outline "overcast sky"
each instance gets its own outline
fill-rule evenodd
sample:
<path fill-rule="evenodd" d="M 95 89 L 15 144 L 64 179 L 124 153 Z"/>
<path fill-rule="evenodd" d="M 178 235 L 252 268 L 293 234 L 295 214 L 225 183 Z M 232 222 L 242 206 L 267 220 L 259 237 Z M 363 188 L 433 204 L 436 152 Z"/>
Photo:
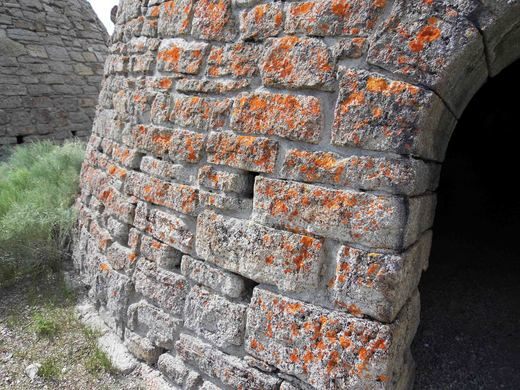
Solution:
<path fill-rule="evenodd" d="M 120 0 L 88 0 L 92 5 L 97 14 L 100 19 L 104 24 L 108 30 L 109 34 L 112 34 L 114 26 L 110 19 L 110 12 L 113 6 L 118 4 Z"/>

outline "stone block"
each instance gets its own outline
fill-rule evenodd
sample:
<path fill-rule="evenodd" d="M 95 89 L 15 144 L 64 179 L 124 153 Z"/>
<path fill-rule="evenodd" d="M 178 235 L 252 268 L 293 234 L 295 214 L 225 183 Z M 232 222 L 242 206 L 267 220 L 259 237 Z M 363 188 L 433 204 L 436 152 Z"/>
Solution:
<path fill-rule="evenodd" d="M 136 292 L 140 294 L 167 313 L 176 316 L 181 316 L 183 312 L 184 303 L 189 290 L 188 284 L 185 278 L 181 275 L 172 272 L 157 268 L 154 263 L 143 259 L 139 259 L 133 278 Z"/>
<path fill-rule="evenodd" d="M 222 216 L 210 211 L 205 211 L 198 216 L 196 251 L 200 257 L 229 271 L 234 272 L 261 283 L 273 284 L 285 291 L 301 291 L 311 289 L 317 286 L 321 261 L 322 242 L 311 237 L 270 228 L 248 221 Z"/>
<path fill-rule="evenodd" d="M 267 138 L 262 137 L 244 136 L 235 135 L 233 132 L 225 131 L 227 132 L 211 132 L 209 135 L 206 149 L 208 154 L 207 159 L 210 163 L 229 166 L 249 171 L 258 172 L 273 172 L 278 151 L 278 143 Z"/>
<path fill-rule="evenodd" d="M 174 0 L 170 1 L 166 1 L 161 4 L 158 13 L 158 20 L 157 31 L 159 36 L 167 38 L 172 36 L 181 35 L 189 32 L 190 22 L 190 15 L 192 11 L 193 4 L 193 0 Z"/>
<path fill-rule="evenodd" d="M 189 256 L 183 256 L 181 264 L 181 271 L 183 275 L 197 283 L 204 285 L 216 291 L 217 292 L 232 298 L 239 298 L 245 291 L 245 286 L 244 279 L 237 275 L 225 271 L 206 262 L 195 259 Z"/>
<path fill-rule="evenodd" d="M 337 190 L 300 183 L 257 177 L 255 184 L 253 219 L 261 223 L 284 227 L 293 230 L 320 235 L 341 241 L 352 242 L 376 248 L 400 249 L 404 246 L 403 242 L 411 240 L 423 226 L 417 226 L 421 221 L 408 215 L 407 206 L 403 198 L 348 190 Z M 402 232 L 410 228 L 410 235 Z M 421 208 L 420 201 L 416 207 Z M 423 221 L 428 224 L 433 221 Z"/>
<path fill-rule="evenodd" d="M 292 140 L 314 143 L 318 143 L 320 138 L 322 129 L 321 122 L 321 107 L 319 99 L 311 96 L 298 96 L 283 94 L 261 93 L 243 93 L 235 100 L 231 115 L 231 126 L 233 130 L 249 134 L 256 134 L 273 135 Z"/>
<path fill-rule="evenodd" d="M 180 358 L 169 353 L 165 353 L 159 357 L 157 365 L 162 374 L 176 385 L 187 390 L 197 390 L 202 383 L 202 378 L 200 374 L 186 366 Z"/>
<path fill-rule="evenodd" d="M 194 286 L 187 295 L 184 310 L 185 326 L 196 334 L 211 342 L 219 347 L 240 346 L 243 342 L 245 327 L 245 316 L 247 306 L 243 304 L 232 302 L 203 288 L 198 286 Z"/>
<path fill-rule="evenodd" d="M 158 348 L 157 346 L 153 345 L 151 341 L 132 332 L 128 330 L 125 333 L 125 339 L 124 341 L 125 345 L 132 354 L 139 359 L 144 361 L 149 364 L 155 364 L 162 352 L 162 349 Z"/>
<path fill-rule="evenodd" d="M 240 36 L 242 40 L 249 40 L 247 39 L 259 40 L 278 35 L 283 29 L 284 14 L 282 4 L 270 3 L 258 5 L 251 9 L 242 11 L 240 15 Z"/>
<path fill-rule="evenodd" d="M 317 36 L 350 35 L 367 35 L 373 31 L 379 16 L 383 13 L 386 4 L 386 0 L 377 0 L 369 2 L 364 0 L 347 1 L 343 0 L 321 0 L 318 1 L 291 2 L 288 6 L 285 27 L 286 32 L 312 35 Z"/>
<path fill-rule="evenodd" d="M 384 191 L 397 194 L 416 195 L 436 190 L 440 175 L 440 165 L 410 158 L 399 158 L 356 155 L 344 157 L 337 153 L 331 152 L 314 152 L 297 149 L 291 149 L 286 152 L 281 172 L 283 178 L 312 183 L 321 183 L 357 189 L 377 191 Z"/>
<path fill-rule="evenodd" d="M 386 254 L 378 252 L 371 252 L 342 245 L 338 252 L 335 274 L 331 281 L 331 297 L 337 308 L 345 310 L 356 316 L 366 315 L 379 321 L 388 323 L 393 321 L 401 309 L 417 287 L 422 273 L 427 267 L 431 244 L 431 230 L 423 235 L 418 242 L 401 254 Z"/>
<path fill-rule="evenodd" d="M 196 367 L 209 376 L 219 380 L 227 386 L 238 389 L 243 388 L 254 390 L 274 390 L 278 388 L 281 380 L 250 367 L 240 359 L 236 357 L 222 352 L 210 345 L 196 338 L 183 333 L 176 345 L 176 350 L 179 356 L 186 362 Z"/>
<path fill-rule="evenodd" d="M 232 192 L 240 194 L 251 194 L 253 186 L 253 181 L 250 175 L 244 173 L 228 172 L 209 165 L 201 167 L 198 171 L 198 185 L 214 190 L 226 192 Z"/>
<path fill-rule="evenodd" d="M 198 42 L 191 42 L 178 38 L 173 39 L 166 39 L 162 41 L 159 47 L 157 56 L 158 60 L 158 69 L 162 71 L 189 74 L 195 74 L 199 73 L 208 46 L 206 43 Z"/>
<path fill-rule="evenodd" d="M 145 301 L 140 301 L 129 306 L 127 316 L 127 328 L 149 340 L 153 345 L 167 349 L 173 349 L 176 338 L 179 331 L 182 326 L 182 320 L 174 318 L 163 311 Z"/>
<path fill-rule="evenodd" d="M 300 38 L 296 36 L 285 36 L 280 38 L 272 38 L 267 41 L 266 48 L 260 67 L 261 71 L 263 84 L 270 87 L 295 89 L 308 88 L 328 90 L 332 90 L 334 85 L 335 63 L 327 46 L 322 40 L 314 38 Z"/>
<path fill-rule="evenodd" d="M 202 39 L 218 41 L 231 41 L 236 36 L 237 32 L 235 18 L 232 11 L 232 4 L 231 0 L 200 0 L 195 3 L 192 25 L 192 35 L 197 38 Z"/>
<path fill-rule="evenodd" d="M 223 46 L 212 46 L 207 62 L 207 75 L 211 77 L 217 77 L 230 76 L 236 78 L 249 78 L 258 74 L 258 62 L 263 48 L 247 42 L 238 42 L 240 43 L 230 44 Z"/>
<path fill-rule="evenodd" d="M 415 331 L 418 323 L 419 307 L 418 294 L 414 295 L 395 322 L 387 325 L 337 312 L 331 311 L 256 287 L 248 311 L 246 337 L 246 351 L 255 357 L 275 366 L 284 373 L 293 375 L 316 388 L 330 389 L 339 388 L 384 388 L 393 378 L 395 371 L 411 341 L 410 333 Z"/>
<path fill-rule="evenodd" d="M 333 126 L 332 143 L 336 145 L 413 155 L 429 159 L 442 161 L 450 134 L 455 124 L 454 118 L 434 92 L 400 81 L 392 80 L 380 74 L 363 70 L 341 69 L 340 92 L 336 106 Z"/>

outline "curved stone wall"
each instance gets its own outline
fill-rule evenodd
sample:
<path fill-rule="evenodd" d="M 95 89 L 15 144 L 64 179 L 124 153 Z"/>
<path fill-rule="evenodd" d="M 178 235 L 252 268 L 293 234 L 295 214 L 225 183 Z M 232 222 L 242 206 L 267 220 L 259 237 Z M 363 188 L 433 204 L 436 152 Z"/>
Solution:
<path fill-rule="evenodd" d="M 122 0 L 106 68 L 106 76 L 81 178 L 80 221 L 74 259 L 103 318 L 123 339 L 134 355 L 160 369 L 150 387 L 248 389 L 405 389 L 413 379 L 413 360 L 408 351 L 419 320 L 418 282 L 422 271 L 427 267 L 440 165 L 453 127 L 469 99 L 490 74 L 494 75 L 519 55 L 519 4 L 513 1 L 432 1 L 338 0 L 275 2 L 248 0 Z"/>
<path fill-rule="evenodd" d="M 0 147 L 45 138 L 60 140 L 74 136 L 87 138 L 90 133 L 103 74 L 103 64 L 106 57 L 108 36 L 105 29 L 86 0 L 75 1 L 71 0 L 7 0 L 0 3 Z"/>

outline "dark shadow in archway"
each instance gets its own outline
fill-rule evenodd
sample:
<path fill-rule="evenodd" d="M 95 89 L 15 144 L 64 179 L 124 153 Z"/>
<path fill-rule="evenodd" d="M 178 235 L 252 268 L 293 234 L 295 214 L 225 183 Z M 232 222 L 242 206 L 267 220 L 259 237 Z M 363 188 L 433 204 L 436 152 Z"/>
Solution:
<path fill-rule="evenodd" d="M 421 280 L 421 324 L 412 348 L 417 364 L 416 389 L 520 389 L 520 191 L 514 189 L 520 182 L 520 146 L 518 134 L 520 130 L 520 60 L 480 89 L 466 110 L 457 127 L 450 143 L 441 178 L 430 267 Z"/>

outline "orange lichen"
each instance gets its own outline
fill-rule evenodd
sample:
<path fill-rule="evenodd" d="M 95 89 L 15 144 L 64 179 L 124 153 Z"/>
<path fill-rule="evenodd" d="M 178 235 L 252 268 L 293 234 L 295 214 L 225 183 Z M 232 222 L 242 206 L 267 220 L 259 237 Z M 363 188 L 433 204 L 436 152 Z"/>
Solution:
<path fill-rule="evenodd" d="M 433 42 L 437 40 L 441 37 L 441 30 L 433 25 L 436 23 L 436 19 L 432 18 L 428 21 L 429 24 L 421 29 L 417 35 L 416 38 L 409 42 L 408 46 L 412 52 L 418 52 L 422 51 L 427 43 Z"/>

